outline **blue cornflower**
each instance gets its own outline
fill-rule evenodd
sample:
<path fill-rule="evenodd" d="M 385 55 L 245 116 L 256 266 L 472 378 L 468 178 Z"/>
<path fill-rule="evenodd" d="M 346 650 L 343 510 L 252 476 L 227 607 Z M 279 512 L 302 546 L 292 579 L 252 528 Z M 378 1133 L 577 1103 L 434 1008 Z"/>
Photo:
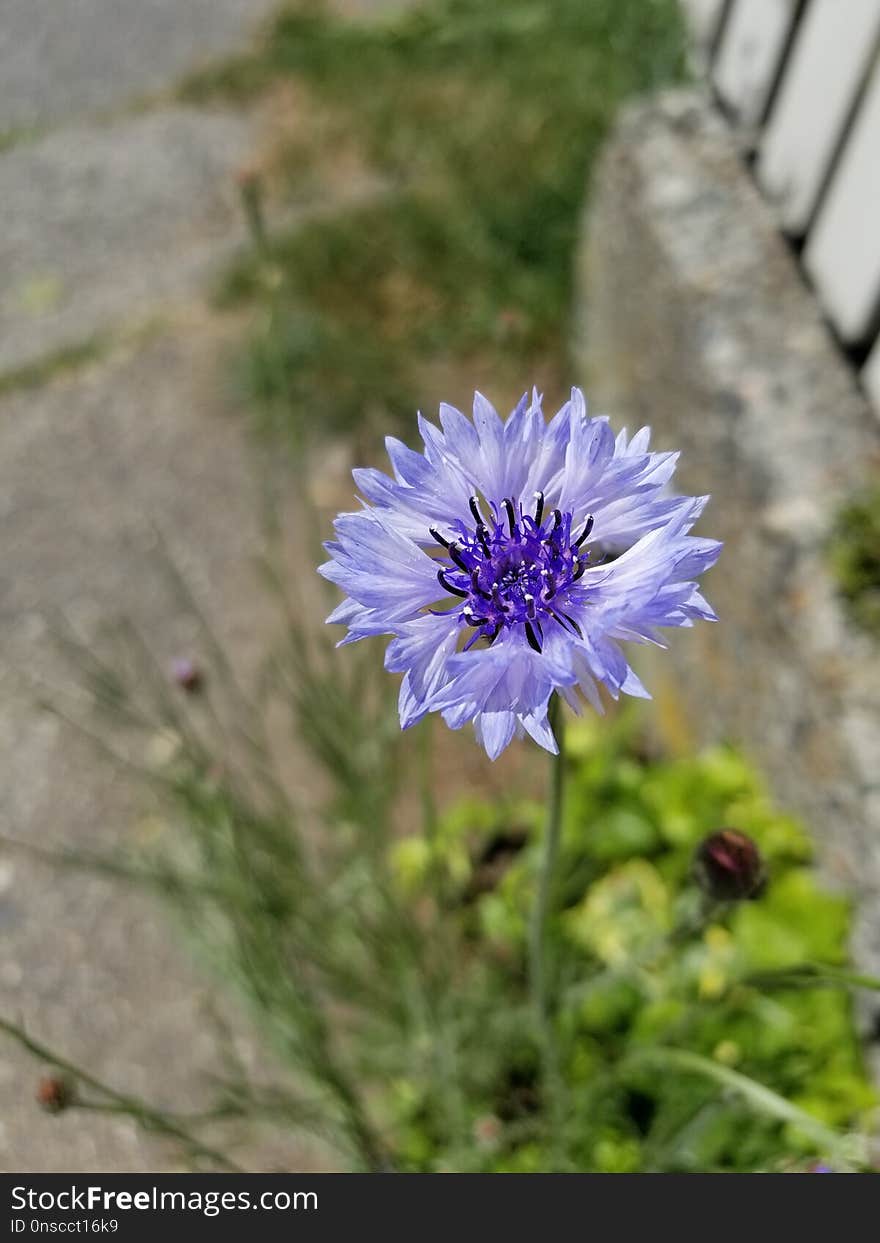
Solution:
<path fill-rule="evenodd" d="M 434 710 L 455 730 L 470 721 L 490 757 L 495 759 L 514 737 L 527 733 L 553 753 L 557 746 L 548 721 L 548 703 L 555 690 L 578 712 L 581 693 L 601 713 L 600 684 L 612 695 L 649 696 L 617 645 L 619 640 L 659 643 L 658 626 L 691 626 L 695 619 L 716 620 L 694 580 L 718 559 L 721 543 L 689 535 L 708 498 L 672 496 L 667 487 L 679 455 L 648 452 L 650 429 L 614 437 L 606 418 L 588 418 L 582 392 L 573 388 L 571 398 L 547 424 L 538 394 L 525 395 L 505 422 L 481 394 L 475 394 L 473 422 L 451 406 L 440 405 L 440 429 L 418 416 L 425 452 L 417 454 L 393 437 L 385 441 L 395 478 L 372 469 L 355 470 L 354 479 L 367 504 L 361 511 L 339 515 L 322 574 L 348 594 L 327 620 L 349 626 L 342 644 L 379 634 L 391 635 L 385 668 L 403 675 L 399 703 L 401 726 L 406 729 Z"/>

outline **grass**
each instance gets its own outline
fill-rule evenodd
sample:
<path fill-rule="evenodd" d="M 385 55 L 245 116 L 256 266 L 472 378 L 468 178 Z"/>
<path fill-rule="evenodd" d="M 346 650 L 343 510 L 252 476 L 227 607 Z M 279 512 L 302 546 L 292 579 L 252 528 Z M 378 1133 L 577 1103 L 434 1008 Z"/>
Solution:
<path fill-rule="evenodd" d="M 23 126 L 0 129 L 0 154 L 3 154 L 19 145 L 36 140 L 45 132 L 42 126 Z"/>
<path fill-rule="evenodd" d="M 191 613 L 205 676 L 197 692 L 171 686 L 137 626 L 121 626 L 110 654 L 65 641 L 95 710 L 77 721 L 101 749 L 155 794 L 159 833 L 104 859 L 71 852 L 58 863 L 98 871 L 163 897 L 198 954 L 246 1005 L 267 1058 L 256 1076 L 229 1051 L 206 1110 L 196 1116 L 169 1115 L 83 1071 L 5 1019 L 0 1031 L 73 1083 L 72 1107 L 122 1114 L 177 1141 L 194 1164 L 230 1165 L 214 1138 L 234 1145 L 240 1122 L 256 1119 L 314 1139 L 330 1168 L 525 1171 L 559 1168 L 609 1172 L 801 1169 L 816 1154 L 851 1169 L 865 1166 L 862 1136 L 877 1098 L 866 1079 L 848 989 L 875 986 L 847 970 L 848 904 L 818 888 L 804 830 L 773 806 L 753 771 L 723 747 L 684 759 L 658 755 L 624 715 L 572 724 L 558 882 L 549 898 L 551 1009 L 562 1091 L 541 1086 L 537 1030 L 525 990 L 527 932 L 541 842 L 542 809 L 532 801 L 527 753 L 515 755 L 496 794 L 468 792 L 466 745 L 447 733 L 399 735 L 393 689 L 374 650 L 335 652 L 304 618 L 303 584 L 268 561 L 264 568 L 281 606 L 285 632 L 252 690 L 243 688 L 184 580 L 168 563 L 175 598 Z M 573 256 L 588 173 L 621 99 L 682 72 L 678 7 L 674 0 L 439 0 L 381 25 L 345 25 L 314 6 L 281 16 L 256 52 L 191 79 L 181 90 L 186 99 L 246 98 L 294 82 L 333 122 L 280 148 L 273 173 L 291 188 L 340 150 L 322 150 L 330 132 L 355 145 L 388 192 L 288 233 L 262 232 L 260 205 L 249 190 L 254 248 L 228 270 L 216 296 L 221 306 L 253 308 L 253 328 L 241 366 L 256 409 L 276 432 L 300 439 L 305 423 L 367 437 L 440 394 L 462 402 L 474 382 L 511 395 L 535 378 L 559 395 L 569 381 L 567 347 Z M 768 868 L 769 888 L 757 901 L 723 908 L 700 899 L 691 876 L 695 847 L 719 825 L 734 825 L 754 837 Z M 158 757 L 147 744 L 160 737 L 172 744 Z M 290 763 L 284 719 L 297 741 Z"/>
<path fill-rule="evenodd" d="M 118 330 L 98 333 L 81 341 L 64 346 L 38 359 L 0 372 L 0 397 L 17 391 L 39 388 L 57 378 L 71 374 L 105 359 L 115 350 L 131 344 L 146 341 L 160 330 L 165 322 L 161 316 L 151 316 Z"/>
<path fill-rule="evenodd" d="M 102 337 L 94 337 L 83 342 L 62 348 L 33 362 L 0 372 L 0 396 L 22 389 L 31 389 L 40 387 L 60 375 L 66 374 L 101 359 L 111 347 L 110 339 Z"/>
<path fill-rule="evenodd" d="M 198 694 L 185 696 L 168 687 L 140 635 L 124 627 L 111 665 L 91 650 L 78 650 L 96 716 L 89 718 L 105 750 L 172 730 L 177 747 L 143 772 L 166 830 L 102 859 L 70 853 L 57 862 L 103 872 L 162 897 L 201 960 L 244 1002 L 265 1055 L 257 1075 L 231 1056 L 197 1114 L 166 1113 L 78 1067 L 15 1024 L 0 1019 L 0 1030 L 70 1082 L 70 1106 L 126 1115 L 177 1142 L 194 1166 L 234 1166 L 242 1123 L 257 1120 L 296 1137 L 313 1136 L 315 1160 L 329 1168 L 527 1172 L 552 1169 L 686 1172 L 806 1169 L 816 1155 L 844 1170 L 866 1167 L 865 1132 L 877 1100 L 865 1074 L 849 993 L 852 987 L 878 988 L 847 970 L 848 904 L 817 885 L 804 829 L 774 806 L 748 763 L 725 747 L 678 759 L 656 753 L 627 714 L 570 723 L 567 793 L 550 919 L 552 1021 L 561 1054 L 558 1101 L 544 1095 L 537 1075 L 539 1040 L 526 989 L 527 932 L 541 845 L 542 809 L 514 781 L 495 799 L 466 794 L 459 779 L 418 813 L 416 740 L 397 731 L 392 683 L 369 650 L 341 654 L 297 625 L 295 598 L 284 604 L 289 630 L 270 660 L 258 695 L 240 688 L 211 632 L 200 623 L 205 677 Z M 758 844 L 770 879 L 756 901 L 718 906 L 700 899 L 691 876 L 695 848 L 718 824 L 736 824 Z M 271 707 L 284 707 L 307 758 L 317 806 L 303 806 L 301 785 L 274 776 L 279 716 Z M 437 743 L 421 724 L 421 744 L 438 762 Z"/>
<path fill-rule="evenodd" d="M 243 370 L 248 390 L 273 426 L 308 420 L 339 431 L 411 419 L 414 407 L 444 395 L 463 400 L 477 381 L 507 398 L 536 380 L 555 397 L 571 384 L 568 343 L 574 251 L 589 171 L 622 99 L 678 77 L 683 70 L 680 18 L 675 0 L 437 0 L 384 23 L 347 23 L 312 5 L 281 15 L 254 54 L 207 71 L 183 85 L 184 99 L 248 98 L 281 81 L 296 81 L 358 147 L 367 166 L 387 180 L 388 196 L 270 240 L 269 249 L 242 259 L 228 274 L 217 297 L 222 304 L 249 302 L 272 310 L 252 336 Z M 275 172 L 292 191 L 309 156 L 301 140 L 279 156 Z M 312 156 L 332 161 L 334 153 L 323 149 Z"/>
<path fill-rule="evenodd" d="M 854 621 L 867 632 L 880 639 L 880 484 L 864 490 L 838 512 L 830 545 L 830 561 L 842 596 Z"/>

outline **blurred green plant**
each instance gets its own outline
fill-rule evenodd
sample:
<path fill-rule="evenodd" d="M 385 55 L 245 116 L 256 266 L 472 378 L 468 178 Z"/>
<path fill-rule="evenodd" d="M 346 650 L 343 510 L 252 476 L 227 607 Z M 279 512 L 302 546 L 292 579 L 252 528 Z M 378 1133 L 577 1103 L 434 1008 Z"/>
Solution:
<path fill-rule="evenodd" d="M 842 507 L 837 515 L 829 548 L 831 563 L 841 593 L 855 622 L 870 634 L 880 637 L 880 484 L 863 490 Z"/>
<path fill-rule="evenodd" d="M 812 850 L 801 826 L 772 806 L 754 773 L 736 752 L 719 747 L 689 759 L 646 758 L 630 716 L 615 720 L 582 722 L 570 728 L 571 759 L 553 940 L 560 1038 L 566 1087 L 564 1148 L 569 1169 L 739 1170 L 772 1168 L 816 1144 L 815 1123 L 839 1158 L 841 1146 L 827 1132 L 866 1118 L 876 1099 L 865 1077 L 847 995 L 797 991 L 797 981 L 834 980 L 833 966 L 845 963 L 848 913 L 845 901 L 821 891 L 808 864 Z M 499 959 L 513 988 L 521 970 L 532 890 L 538 807 L 455 807 L 440 824 L 434 868 L 445 868 L 451 887 L 474 892 L 472 873 L 459 878 L 463 858 L 480 859 L 480 849 L 530 825 L 529 841 L 490 888 L 471 899 L 465 918 L 482 956 Z M 539 1103 L 522 1094 L 536 1079 L 536 1054 L 523 1035 L 513 1046 L 515 1104 L 486 1092 L 500 1068 L 496 1061 L 469 1093 L 500 1124 L 486 1168 L 534 1171 L 548 1169 L 548 1140 Z M 691 879 L 695 849 L 706 833 L 723 824 L 735 824 L 758 843 L 771 879 L 758 902 L 707 906 Z M 397 869 L 411 886 L 417 869 L 407 841 L 397 848 Z M 504 1121 L 513 1110 L 520 1126 L 532 1126 L 531 1138 L 510 1143 Z M 511 999 L 498 1000 L 500 1024 L 511 1023 Z M 800 967 L 810 961 L 830 965 L 829 972 Z M 792 1105 L 814 1120 L 788 1112 Z M 473 844 L 462 852 L 462 834 Z M 420 866 L 430 876 L 428 855 Z"/>
<path fill-rule="evenodd" d="M 170 677 L 135 624 L 126 623 L 100 651 L 62 635 L 98 716 L 50 703 L 154 794 L 160 831 L 115 855 L 64 852 L 54 860 L 146 888 L 164 900 L 202 958 L 246 1004 L 267 1054 L 258 1083 L 231 1050 L 211 1104 L 197 1115 L 174 1115 L 112 1088 L 5 1019 L 0 1029 L 55 1072 L 37 1092 L 45 1107 L 119 1112 L 178 1142 L 194 1164 L 236 1166 L 226 1151 L 242 1119 L 315 1135 L 332 1167 L 408 1171 L 670 1171 L 802 1168 L 814 1153 L 842 1169 L 864 1169 L 874 1093 L 865 1075 L 851 1009 L 851 990 L 880 985 L 847 969 L 848 905 L 817 887 L 804 830 L 774 806 L 744 759 L 725 747 L 678 759 L 651 752 L 630 714 L 570 723 L 558 868 L 542 869 L 544 809 L 519 793 L 438 802 L 428 722 L 401 737 L 390 683 L 370 645 L 336 652 L 312 619 L 324 611 L 268 557 L 264 568 L 285 629 L 255 688 L 243 688 L 224 648 L 170 558 L 164 561 L 176 599 L 193 615 L 202 662 L 180 661 Z M 544 361 L 561 368 L 575 236 L 585 174 L 615 106 L 626 93 L 676 74 L 681 64 L 677 6 L 670 0 L 443 0 L 378 26 L 340 24 L 313 8 L 279 19 L 261 52 L 189 83 L 189 93 L 253 93 L 284 74 L 300 77 L 344 116 L 390 184 L 384 198 L 281 237 L 266 230 L 260 182 L 250 175 L 240 185 L 254 245 L 225 277 L 222 299 L 258 309 L 246 367 L 261 410 L 303 449 L 297 465 L 307 475 L 309 427 L 321 422 L 370 437 L 414 392 L 416 366 L 487 349 L 494 372 Z M 727 826 L 750 836 L 760 849 L 768 885 L 756 901 L 718 904 L 694 882 L 693 858 L 705 836 Z M 538 876 L 556 877 L 542 895 L 541 1006 L 530 998 Z"/>
<path fill-rule="evenodd" d="M 271 426 L 282 429 L 306 415 L 311 426 L 362 431 L 365 414 L 371 418 L 368 432 L 411 413 L 425 387 L 415 380 L 419 368 L 479 359 L 486 370 L 515 384 L 524 372 L 563 390 L 576 243 L 589 169 L 622 98 L 680 76 L 684 61 L 679 6 L 672 0 L 436 0 L 384 21 L 352 22 L 324 14 L 317 4 L 281 15 L 254 56 L 209 69 L 184 85 L 186 99 L 251 94 L 285 79 L 306 85 L 321 107 L 331 110 L 385 187 L 372 199 L 271 237 L 268 254 L 242 256 L 223 281 L 217 297 L 222 306 L 249 302 L 262 309 L 243 363 L 245 386 Z M 299 137 L 280 158 L 282 179 L 295 191 L 309 157 Z M 313 143 L 325 142 L 325 131 L 318 126 Z"/>
<path fill-rule="evenodd" d="M 235 1163 L 223 1150 L 223 1126 L 251 1118 L 317 1137 L 331 1165 L 362 1169 L 514 1171 L 742 1171 L 795 1167 L 817 1153 L 840 1169 L 861 1169 L 867 1161 L 864 1139 L 877 1098 L 866 1077 L 851 1010 L 850 988 L 879 986 L 847 971 L 848 904 L 818 888 L 801 826 L 773 806 L 753 771 L 736 752 L 719 746 L 692 758 L 669 758 L 649 751 L 630 714 L 570 723 L 566 798 L 556 884 L 548 895 L 547 1007 L 559 1064 L 557 1081 L 540 1079 L 543 1035 L 527 990 L 529 925 L 542 850 L 543 806 L 522 797 L 465 798 L 437 809 L 424 760 L 432 750 L 425 724 L 401 737 L 384 673 L 371 650 L 337 652 L 302 625 L 277 573 L 266 570 L 284 608 L 285 635 L 254 695 L 244 693 L 202 616 L 203 664 L 195 687 L 174 686 L 133 627 L 123 627 L 106 659 L 70 644 L 105 722 L 88 725 L 103 747 L 118 749 L 155 792 L 167 830 L 121 855 L 60 857 L 59 863 L 97 870 L 150 889 L 167 902 L 200 954 L 247 1004 L 275 1077 L 256 1084 L 239 1064 L 215 1085 L 216 1098 L 201 1114 L 179 1118 L 119 1094 L 8 1024 L 2 1026 L 72 1084 L 67 1108 L 110 1108 L 178 1141 L 196 1164 Z M 717 904 L 695 883 L 692 859 L 701 840 L 720 825 L 734 825 L 758 844 L 768 875 L 767 888 L 754 902 Z M 277 734 L 280 704 L 310 765 L 308 798 L 283 766 L 288 743 Z"/>

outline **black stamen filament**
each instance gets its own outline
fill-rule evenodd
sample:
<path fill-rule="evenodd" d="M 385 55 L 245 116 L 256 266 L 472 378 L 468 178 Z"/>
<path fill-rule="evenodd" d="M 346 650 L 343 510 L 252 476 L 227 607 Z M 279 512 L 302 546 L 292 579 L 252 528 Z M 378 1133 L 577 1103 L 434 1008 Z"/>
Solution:
<path fill-rule="evenodd" d="M 456 542 L 452 542 L 448 546 L 449 555 L 455 564 L 466 574 L 470 574 L 470 568 L 463 558 L 460 548 Z"/>
<path fill-rule="evenodd" d="M 542 650 L 542 642 L 535 630 L 540 629 L 540 625 L 536 622 L 527 621 L 524 623 L 526 636 L 529 646 L 535 651 L 540 654 Z"/>
<path fill-rule="evenodd" d="M 552 509 L 552 519 L 545 528 L 546 499 L 542 490 L 534 493 L 534 517 L 530 516 L 513 496 L 489 503 L 490 521 L 484 518 L 478 493 L 469 498 L 469 508 L 475 524 L 467 534 L 445 536 L 435 527 L 429 527 L 431 538 L 442 546 L 452 564 L 437 571 L 437 580 L 444 590 L 465 602 L 457 618 L 475 632 L 463 646 L 466 652 L 481 638 L 491 645 L 503 629 L 516 628 L 534 652 L 542 654 L 545 640 L 543 625 L 550 618 L 564 630 L 583 639 L 583 631 L 573 616 L 553 604 L 572 608 L 565 595 L 569 587 L 583 576 L 591 561 L 591 553 L 578 554 L 593 530 L 594 516 L 586 516 L 579 534 L 573 537 L 571 514 L 558 508 Z"/>
<path fill-rule="evenodd" d="M 587 519 L 583 530 L 576 540 L 575 543 L 575 547 L 580 548 L 592 531 L 594 524 L 594 519 L 591 514 Z"/>
<path fill-rule="evenodd" d="M 471 572 L 471 592 L 485 599 L 491 599 L 491 596 L 481 588 L 479 581 L 479 571 L 476 569 Z"/>
<path fill-rule="evenodd" d="M 448 550 L 451 545 L 449 541 L 443 537 L 435 527 L 430 527 L 429 532 L 433 539 L 440 545 Z"/>
<path fill-rule="evenodd" d="M 446 590 L 452 594 L 465 599 L 469 596 L 468 592 L 458 587 L 449 580 L 443 570 L 437 571 L 437 578 L 440 584 Z"/>
<path fill-rule="evenodd" d="M 583 631 L 578 623 L 566 613 L 559 610 L 550 609 L 551 615 L 561 624 L 568 623 L 568 626 L 581 638 L 583 638 Z"/>

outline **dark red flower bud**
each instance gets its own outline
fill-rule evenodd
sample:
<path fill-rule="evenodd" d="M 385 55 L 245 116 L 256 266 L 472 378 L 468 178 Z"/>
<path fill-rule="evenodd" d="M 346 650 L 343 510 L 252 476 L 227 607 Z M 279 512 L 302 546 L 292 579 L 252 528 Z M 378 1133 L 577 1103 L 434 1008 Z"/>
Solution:
<path fill-rule="evenodd" d="M 261 183 L 261 169 L 255 164 L 244 164 L 235 171 L 235 180 L 240 190 L 247 190 Z"/>
<path fill-rule="evenodd" d="M 47 1075 L 40 1079 L 37 1086 L 36 1097 L 38 1104 L 49 1113 L 58 1114 L 65 1110 L 73 1101 L 73 1089 L 69 1081 L 60 1075 Z"/>
<path fill-rule="evenodd" d="M 764 866 L 758 847 L 750 837 L 736 829 L 725 828 L 712 833 L 703 840 L 696 851 L 694 865 L 697 880 L 706 894 L 715 901 L 740 901 L 758 897 L 763 888 L 765 880 Z"/>
<path fill-rule="evenodd" d="M 172 663 L 171 674 L 174 681 L 180 688 L 188 693 L 195 693 L 202 688 L 203 680 L 203 674 L 199 667 L 191 660 L 187 658 L 179 658 Z"/>

